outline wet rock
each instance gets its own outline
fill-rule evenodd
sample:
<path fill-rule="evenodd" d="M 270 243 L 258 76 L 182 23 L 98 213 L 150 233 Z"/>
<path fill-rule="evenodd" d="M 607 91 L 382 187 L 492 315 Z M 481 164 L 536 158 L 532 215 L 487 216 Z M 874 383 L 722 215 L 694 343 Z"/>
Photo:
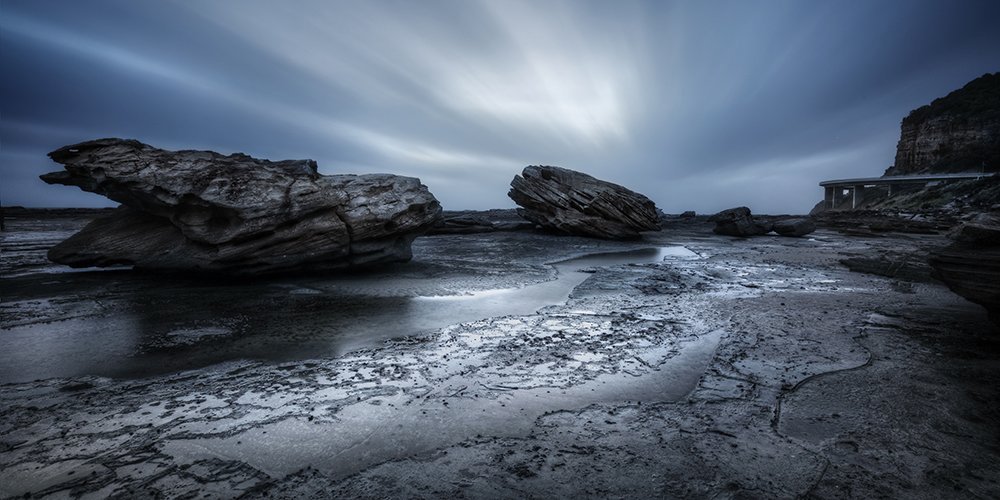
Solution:
<path fill-rule="evenodd" d="M 681 218 L 691 218 L 696 217 L 696 212 L 694 211 L 686 211 L 681 214 L 680 215 Z"/>
<path fill-rule="evenodd" d="M 772 230 L 778 234 L 784 236 L 788 236 L 797 237 L 806 235 L 815 231 L 816 225 L 814 221 L 810 218 L 795 218 L 791 219 L 784 219 L 773 222 Z"/>
<path fill-rule="evenodd" d="M 638 237 L 641 231 L 655 231 L 660 229 L 655 204 L 644 196 L 619 185 L 597 179 L 589 175 L 563 168 L 548 166 L 528 166 L 512 180 L 508 196 L 520 206 L 519 212 L 524 218 L 545 228 L 569 234 L 610 239 L 625 239 Z"/>
<path fill-rule="evenodd" d="M 386 174 L 321 176 L 313 160 L 267 161 L 237 153 L 227 156 L 209 151 L 165 151 L 133 140 L 103 139 L 67 146 L 48 154 L 53 160 L 64 165 L 65 170 L 40 176 L 50 184 L 74 185 L 124 204 L 122 208 L 92 223 L 51 250 L 48 257 L 55 262 L 77 267 L 124 264 L 151 270 L 197 270 L 239 275 L 249 275 L 296 269 L 333 269 L 410 260 L 410 242 L 439 220 L 441 206 L 419 179 Z"/>
<path fill-rule="evenodd" d="M 958 222 L 958 218 L 953 214 L 933 213 L 922 213 L 918 214 L 877 210 L 851 210 L 847 211 L 827 211 L 810 217 L 820 226 L 850 235 L 879 236 L 886 233 L 937 234 L 953 227 Z"/>
<path fill-rule="evenodd" d="M 722 211 L 710 217 L 707 221 L 717 223 L 713 230 L 716 234 L 745 237 L 765 234 L 771 231 L 770 223 L 754 221 L 749 208 L 745 207 L 737 207 Z"/>
<path fill-rule="evenodd" d="M 905 282 L 933 282 L 932 275 L 933 271 L 927 261 L 926 255 L 917 255 L 921 252 L 879 251 L 872 251 L 865 255 L 859 255 L 841 259 L 838 261 L 852 271 L 882 276 L 892 278 L 896 283 Z"/>
<path fill-rule="evenodd" d="M 950 236 L 954 239 L 954 243 L 931 254 L 930 263 L 934 270 L 934 276 L 942 281 L 955 293 L 986 308 L 992 322 L 1000 326 L 1000 220 L 993 216 L 983 215 L 953 230 Z"/>
<path fill-rule="evenodd" d="M 454 218 L 447 218 L 442 220 L 428 231 L 428 234 L 473 234 L 491 232 L 498 230 L 492 222 L 483 218 L 475 217 L 456 217 Z"/>
<path fill-rule="evenodd" d="M 534 223 L 528 222 L 519 216 L 515 210 L 509 209 L 494 209 L 482 211 L 445 211 L 441 220 L 426 233 L 430 235 L 441 234 L 472 234 L 502 231 L 510 231 L 529 230 L 535 227 Z"/>

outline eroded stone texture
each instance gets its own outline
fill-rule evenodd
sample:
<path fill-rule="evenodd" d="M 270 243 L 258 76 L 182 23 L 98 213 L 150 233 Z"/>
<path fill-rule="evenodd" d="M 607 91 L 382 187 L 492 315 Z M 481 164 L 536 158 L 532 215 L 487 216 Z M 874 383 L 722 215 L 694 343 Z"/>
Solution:
<path fill-rule="evenodd" d="M 648 245 L 683 245 L 701 257 L 594 268 L 567 301 L 534 312 L 464 322 L 419 336 L 404 337 L 343 355 L 294 357 L 269 362 L 245 360 L 141 377 L 28 378 L 0 389 L 0 497 L 63 498 L 67 497 L 414 498 L 634 497 L 729 498 L 956 497 L 1000 498 L 995 476 L 998 438 L 995 403 L 1000 393 L 1000 337 L 990 337 L 983 313 L 937 284 L 849 272 L 836 263 L 843 254 L 870 255 L 917 250 L 941 236 L 835 237 L 827 230 L 818 239 L 762 238 L 747 246 L 712 237 L 701 220 L 670 219 L 667 231 L 647 235 Z M 52 358 L 58 329 L 79 319 L 127 332 L 143 325 L 130 348 L 151 355 L 169 341 L 171 358 L 229 348 L 249 337 L 299 344 L 318 333 L 312 312 L 329 309 L 346 295 L 343 280 L 308 276 L 281 281 L 293 288 L 189 285 L 151 286 L 146 276 L 115 274 L 96 282 L 82 272 L 58 278 L 34 272 L 8 279 L 0 289 L 0 327 L 7 341 L 26 332 L 44 337 L 42 358 Z M 379 282 L 386 295 L 428 296 L 431 290 L 489 290 L 517 288 L 556 276 L 549 263 L 580 254 L 635 249 L 635 244 L 569 237 L 554 239 L 532 232 L 496 233 L 422 238 L 413 246 L 421 265 L 407 266 L 406 284 Z M 167 334 L 176 328 L 203 330 L 203 336 Z M 170 300 L 170 314 L 150 314 L 164 299 Z M 7 267 L 14 240 L 1 240 Z M 232 334 L 204 331 L 232 326 Z M 15 231 L 30 222 L 14 219 Z"/>
<path fill-rule="evenodd" d="M 997 171 L 1000 166 L 1000 72 L 984 75 L 969 82 L 965 86 L 912 111 L 903 119 L 894 165 L 886 171 L 886 175 L 908 175 L 924 173 L 941 173 L 979 171 Z"/>
<path fill-rule="evenodd" d="M 707 220 L 710 222 L 715 222 L 716 226 L 712 229 L 716 234 L 745 237 L 765 234 L 771 231 L 771 225 L 767 223 L 755 221 L 752 216 L 749 208 L 745 207 L 737 207 L 724 210 L 712 216 Z"/>
<path fill-rule="evenodd" d="M 972 221 L 956 228 L 949 236 L 954 240 L 952 244 L 932 254 L 930 262 L 934 270 L 934 276 L 942 281 L 955 293 L 986 308 L 993 322 L 1000 326 L 1000 218 L 986 214 L 982 214 Z"/>
<path fill-rule="evenodd" d="M 132 140 L 102 139 L 59 148 L 48 155 L 66 169 L 41 176 L 44 182 L 77 186 L 124 204 L 116 213 L 96 221 L 49 251 L 50 260 L 75 267 L 123 264 L 154 270 L 202 270 L 234 274 L 256 274 L 292 269 L 329 269 L 410 260 L 410 242 L 440 219 L 441 206 L 419 179 L 386 174 L 323 176 L 313 160 L 267 161 L 237 153 L 227 156 L 209 151 L 166 151 Z"/>
<path fill-rule="evenodd" d="M 612 239 L 638 238 L 641 231 L 656 231 L 660 229 L 657 211 L 654 203 L 646 197 L 619 185 L 597 179 L 589 175 L 564 168 L 549 166 L 528 166 L 512 180 L 508 196 L 520 206 L 519 212 L 524 218 L 545 228 L 569 234 Z"/>

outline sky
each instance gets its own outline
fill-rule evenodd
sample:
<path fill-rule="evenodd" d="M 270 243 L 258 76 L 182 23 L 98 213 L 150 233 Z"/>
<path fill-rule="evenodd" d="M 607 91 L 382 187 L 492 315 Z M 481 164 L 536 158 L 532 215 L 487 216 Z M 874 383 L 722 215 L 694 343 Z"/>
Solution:
<path fill-rule="evenodd" d="M 0 203 L 41 207 L 114 206 L 108 199 L 70 187 L 45 185 L 37 175 L 61 169 L 44 154 L 64 145 L 104 137 L 133 138 L 163 149 L 204 149 L 272 159 L 316 159 L 323 174 L 387 172 L 421 178 L 447 210 L 514 207 L 506 195 L 511 178 L 527 165 L 555 165 L 582 171 L 643 193 L 669 214 L 690 210 L 706 213 L 744 204 L 757 213 L 807 213 L 822 197 L 821 180 L 881 175 L 893 160 L 901 119 L 909 112 L 985 73 L 1000 71 L 1000 2 L 993 0 L 793 0 L 615 1 L 581 0 L 264 1 L 260 0 L 108 1 L 0 0 Z"/>

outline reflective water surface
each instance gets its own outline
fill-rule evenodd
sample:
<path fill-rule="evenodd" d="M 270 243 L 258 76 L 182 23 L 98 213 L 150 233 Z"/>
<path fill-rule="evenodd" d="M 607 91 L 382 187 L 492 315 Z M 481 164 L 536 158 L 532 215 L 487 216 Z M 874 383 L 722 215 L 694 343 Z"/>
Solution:
<path fill-rule="evenodd" d="M 237 359 L 259 359 L 279 362 L 341 355 L 346 352 L 376 346 L 388 339 L 423 334 L 448 325 L 496 316 L 530 314 L 545 306 L 564 303 L 573 289 L 590 275 L 579 270 L 593 267 L 661 261 L 665 258 L 692 258 L 698 255 L 682 247 L 667 247 L 588 255 L 554 263 L 555 279 L 525 286 L 464 292 L 452 279 L 446 289 L 453 294 L 419 293 L 394 296 L 393 291 L 406 289 L 414 279 L 364 275 L 330 278 L 335 286 L 317 286 L 317 279 L 253 284 L 228 284 L 135 278 L 124 272 L 65 273 L 53 276 L 53 280 L 90 280 L 101 284 L 87 297 L 48 296 L 30 297 L 4 305 L 5 318 L 0 333 L 0 384 L 45 378 L 90 375 L 133 378 L 196 368 Z M 33 311 L 59 309 L 59 320 L 41 322 L 29 320 Z M 434 290 L 434 275 L 420 280 L 423 289 Z M 116 290 L 118 280 L 128 284 Z"/>

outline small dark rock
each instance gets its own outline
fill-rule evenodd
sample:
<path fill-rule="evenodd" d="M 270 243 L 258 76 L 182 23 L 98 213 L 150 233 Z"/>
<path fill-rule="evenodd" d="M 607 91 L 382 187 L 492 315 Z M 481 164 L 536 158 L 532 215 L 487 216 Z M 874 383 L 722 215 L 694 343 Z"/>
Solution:
<path fill-rule="evenodd" d="M 749 208 L 745 207 L 737 207 L 721 211 L 708 219 L 709 222 L 715 222 L 716 226 L 712 230 L 717 234 L 724 235 L 745 237 L 765 234 L 771 231 L 771 224 L 768 223 L 755 221 L 752 216 Z"/>
<path fill-rule="evenodd" d="M 774 222 L 772 227 L 773 231 L 780 235 L 797 237 L 806 235 L 812 233 L 816 228 L 815 222 L 810 218 L 795 218 L 791 219 L 784 219 Z"/>

